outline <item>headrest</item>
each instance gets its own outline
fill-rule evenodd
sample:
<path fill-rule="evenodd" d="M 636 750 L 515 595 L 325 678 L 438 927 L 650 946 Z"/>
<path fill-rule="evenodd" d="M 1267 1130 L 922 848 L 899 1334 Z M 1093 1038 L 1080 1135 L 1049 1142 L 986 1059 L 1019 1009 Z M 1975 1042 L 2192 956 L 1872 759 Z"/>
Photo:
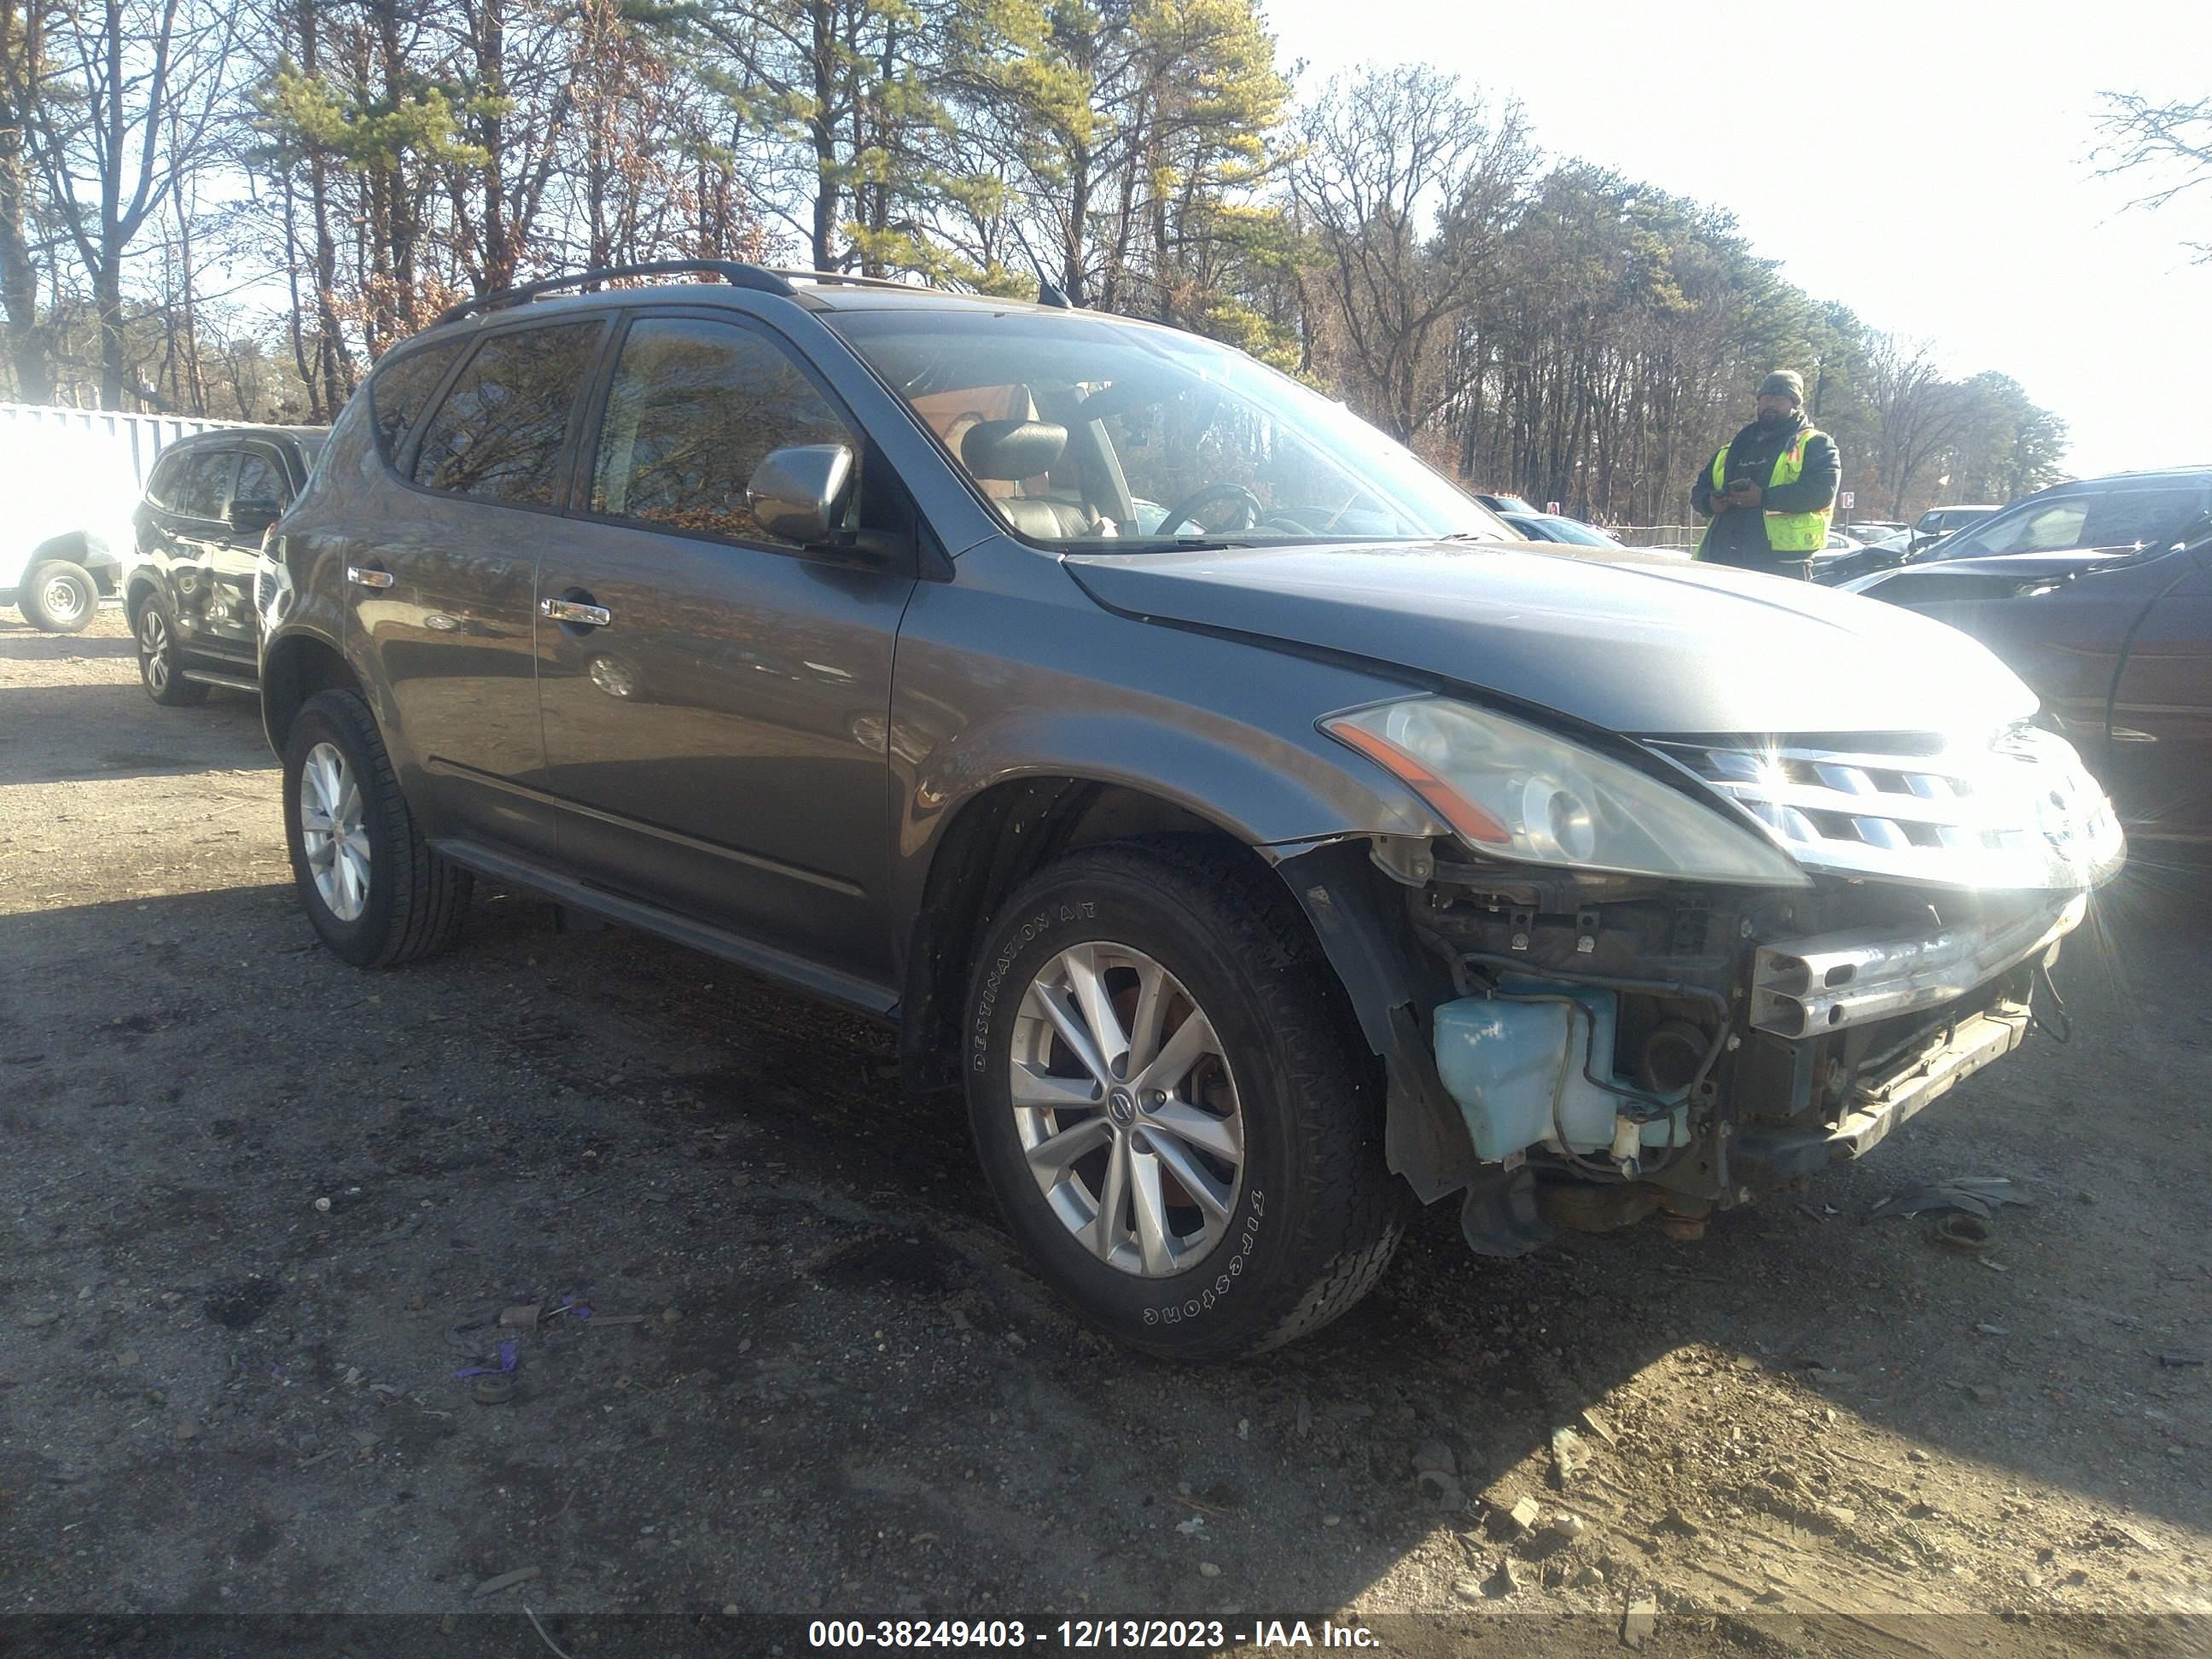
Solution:
<path fill-rule="evenodd" d="M 1065 426 L 1031 419 L 1001 419 L 978 422 L 969 430 L 961 442 L 962 458 L 970 472 L 979 479 L 1006 481 L 1032 478 L 1048 472 L 1062 456 L 1068 441 Z"/>

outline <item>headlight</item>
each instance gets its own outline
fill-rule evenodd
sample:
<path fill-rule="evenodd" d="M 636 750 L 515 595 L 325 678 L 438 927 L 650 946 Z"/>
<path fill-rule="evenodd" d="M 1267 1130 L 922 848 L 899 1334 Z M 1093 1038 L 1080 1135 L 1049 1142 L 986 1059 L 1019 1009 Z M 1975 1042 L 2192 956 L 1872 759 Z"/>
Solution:
<path fill-rule="evenodd" d="M 1468 704 L 1441 698 L 1424 697 L 1334 714 L 1321 721 L 1322 729 L 1385 767 L 1437 811 L 1471 848 L 1496 857 L 1585 870 L 1765 886 L 1804 886 L 1809 879 L 1784 851 L 1758 835 L 1631 766 L 1542 731 Z"/>

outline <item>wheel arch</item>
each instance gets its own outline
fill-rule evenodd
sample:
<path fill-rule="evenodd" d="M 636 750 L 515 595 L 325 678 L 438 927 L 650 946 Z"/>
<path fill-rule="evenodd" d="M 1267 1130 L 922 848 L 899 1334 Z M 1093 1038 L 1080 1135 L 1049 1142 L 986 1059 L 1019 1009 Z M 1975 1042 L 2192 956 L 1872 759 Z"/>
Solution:
<path fill-rule="evenodd" d="M 314 634 L 297 632 L 278 637 L 267 647 L 261 666 L 261 696 L 264 731 L 272 750 L 281 757 L 291 725 L 303 703 L 321 690 L 337 689 L 364 695 L 359 678 L 335 644 Z"/>
<path fill-rule="evenodd" d="M 1224 856 L 1267 868 L 1269 881 L 1281 883 L 1358 1023 L 1359 1036 L 1381 1067 L 1386 1089 L 1386 1162 L 1427 1203 L 1466 1186 L 1480 1172 L 1462 1122 L 1440 1079 L 1426 1035 L 1434 1006 L 1453 994 L 1448 973 L 1416 951 L 1402 917 L 1404 890 L 1373 862 L 1370 837 L 1353 834 L 1294 847 L 1260 847 L 1184 804 L 1123 784 L 1069 774 L 1003 781 L 965 800 L 939 836 L 905 956 L 900 1027 L 902 1075 L 917 1097 L 958 1086 L 963 1018 L 974 953 L 1007 896 L 1048 863 L 1082 847 L 1165 833 L 1202 842 Z"/>
<path fill-rule="evenodd" d="M 1159 794 L 1095 777 L 1054 774 L 1010 778 L 981 790 L 962 803 L 936 837 L 921 899 L 907 941 L 901 1007 L 902 1071 L 916 1093 L 951 1086 L 957 1080 L 960 1024 L 974 951 L 1008 895 L 1054 860 L 1081 848 L 1146 836 L 1175 835 L 1207 842 L 1226 856 L 1264 862 L 1261 854 L 1226 824 Z"/>

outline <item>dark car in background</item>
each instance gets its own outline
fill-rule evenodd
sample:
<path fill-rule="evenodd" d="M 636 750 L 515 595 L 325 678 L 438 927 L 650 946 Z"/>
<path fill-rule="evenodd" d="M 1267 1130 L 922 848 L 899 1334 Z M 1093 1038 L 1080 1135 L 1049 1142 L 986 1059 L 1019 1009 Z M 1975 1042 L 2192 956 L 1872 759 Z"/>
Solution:
<path fill-rule="evenodd" d="M 2102 793 L 2016 678 L 1973 642 L 1892 607 L 1629 550 L 1529 544 L 1403 447 L 1294 380 L 1202 337 L 1092 312 L 728 263 L 591 272 L 469 302 L 386 356 L 341 416 L 313 486 L 269 538 L 262 693 L 300 901 L 328 948 L 364 969 L 418 959 L 457 942 L 477 875 L 693 945 L 896 1025 L 903 1089 L 944 1116 L 964 1106 L 981 1165 L 1027 1261 L 1099 1328 L 1156 1352 L 1195 1359 L 1254 1352 L 1327 1323 L 1376 1282 L 1415 1205 L 1453 1200 L 1474 1249 L 1515 1256 L 1572 1227 L 1631 1225 L 1662 1206 L 1690 1223 L 1851 1158 L 2027 1036 L 2040 977 L 2124 852 Z M 559 292 L 674 269 L 714 283 Z"/>
<path fill-rule="evenodd" d="M 199 703 L 213 685 L 256 691 L 260 619 L 254 584 L 262 538 L 304 489 L 326 428 L 228 428 L 184 438 L 165 451 L 151 473 L 133 518 L 135 554 L 123 592 L 137 649 L 142 684 L 155 702 L 169 708 Z"/>
<path fill-rule="evenodd" d="M 2063 483 L 2032 494 L 1949 534 L 1940 543 L 1913 556 L 1915 563 L 2097 550 L 2113 552 L 2169 546 L 2212 509 L 2212 466 L 2125 472 Z"/>
<path fill-rule="evenodd" d="M 1996 653 L 2039 695 L 2047 720 L 2072 742 L 2110 791 L 2132 842 L 2200 860 L 2212 852 L 2212 521 L 2201 514 L 2179 527 L 2172 520 L 2196 499 L 2191 475 L 2159 474 L 2157 486 L 2110 495 L 2070 490 L 2039 507 L 2031 500 L 2011 527 L 1994 520 L 1984 531 L 2003 547 L 2040 538 L 2073 541 L 2086 526 L 2145 526 L 2144 502 L 2156 498 L 2158 530 L 2148 542 L 2115 548 L 2017 551 L 1935 561 L 1878 574 L 1849 585 L 1851 591 L 1911 608 L 1971 635 Z"/>
<path fill-rule="evenodd" d="M 1499 492 L 1473 492 L 1474 500 L 1498 514 L 1515 514 L 1536 516 L 1540 510 L 1523 498 L 1513 494 Z"/>
<path fill-rule="evenodd" d="M 1619 549 L 1623 545 L 1613 537 L 1589 524 L 1561 515 L 1506 511 L 1501 514 L 1506 523 L 1531 541 L 1562 543 L 1577 545 Z"/>

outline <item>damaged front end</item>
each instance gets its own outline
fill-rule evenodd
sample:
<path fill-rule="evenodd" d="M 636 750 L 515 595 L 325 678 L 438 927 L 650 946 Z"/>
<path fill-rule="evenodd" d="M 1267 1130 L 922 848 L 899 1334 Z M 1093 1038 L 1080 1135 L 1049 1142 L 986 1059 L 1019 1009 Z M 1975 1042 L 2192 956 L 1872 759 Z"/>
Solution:
<path fill-rule="evenodd" d="M 1645 740 L 1594 763 L 1580 744 L 1514 748 L 1526 728 L 1486 714 L 1473 733 L 1370 719 L 1364 750 L 1401 772 L 1460 833 L 1432 842 L 1382 837 L 1368 844 L 1370 896 L 1399 918 L 1351 951 L 1349 867 L 1310 854 L 1314 882 L 1285 867 L 1348 984 L 1390 1071 L 1389 1159 L 1426 1200 L 1463 1189 L 1463 1230 L 1476 1251 L 1508 1256 L 1537 1248 L 1559 1226 L 1600 1231 L 1653 1215 L 1683 1237 L 1700 1231 L 1705 1217 L 1863 1153 L 1960 1081 L 2019 1046 L 2035 1021 L 2035 990 L 2124 852 L 2109 805 L 2063 741 L 2023 726 L 1964 743 L 1927 735 Z M 1699 853 L 1717 875 L 1664 871 L 1652 845 L 1673 823 L 1650 809 L 1660 788 L 1760 846 Z"/>

